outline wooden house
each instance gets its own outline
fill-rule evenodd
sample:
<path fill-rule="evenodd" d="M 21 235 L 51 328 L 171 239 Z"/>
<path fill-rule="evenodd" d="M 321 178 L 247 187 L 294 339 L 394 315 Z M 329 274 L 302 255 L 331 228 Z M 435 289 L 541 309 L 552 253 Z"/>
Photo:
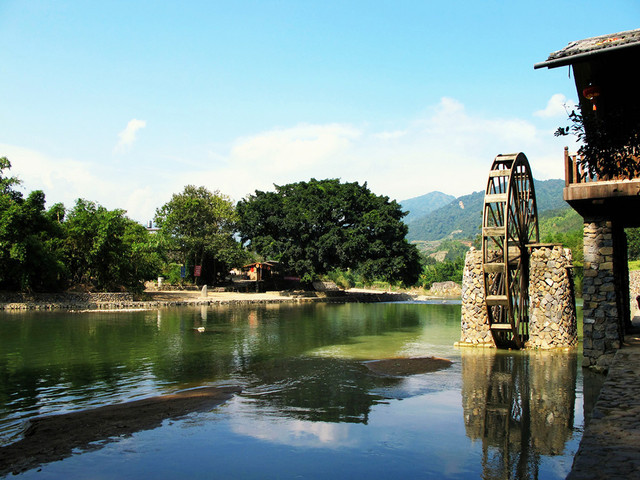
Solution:
<path fill-rule="evenodd" d="M 565 178 L 564 199 L 584 218 L 584 280 L 583 284 L 584 314 L 584 365 L 606 369 L 623 341 L 625 332 L 630 326 L 630 310 L 627 254 L 625 228 L 640 226 L 640 91 L 638 80 L 640 76 L 640 29 L 589 38 L 569 43 L 566 47 L 550 54 L 546 61 L 536 64 L 535 68 L 555 68 L 567 66 L 573 73 L 580 106 L 579 116 L 572 118 L 584 143 L 582 154 L 570 152 L 564 148 Z"/>

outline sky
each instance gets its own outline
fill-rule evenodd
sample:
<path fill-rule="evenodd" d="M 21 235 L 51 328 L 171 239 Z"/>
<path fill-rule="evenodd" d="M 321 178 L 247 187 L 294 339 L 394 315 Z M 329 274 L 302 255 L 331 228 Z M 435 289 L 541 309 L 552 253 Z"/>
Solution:
<path fill-rule="evenodd" d="M 6 156 L 13 166 L 8 174 L 20 177 L 24 194 L 39 188 L 45 192 L 48 206 L 60 201 L 70 209 L 78 198 L 90 199 L 110 209 L 124 208 L 131 218 L 146 224 L 163 204 L 190 184 L 225 194 L 236 202 L 258 190 L 311 179 L 339 178 L 345 182 L 366 182 L 373 192 L 400 201 L 435 191 L 458 196 L 484 189 L 493 157 L 502 153 L 525 152 L 537 179 L 562 178 L 564 145 L 576 148 L 572 138 L 554 138 L 556 127 L 568 125 L 567 110 L 578 99 L 568 67 L 534 70 L 533 66 L 572 41 L 640 27 L 640 3 L 636 0 L 437 1 L 313 0 L 247 1 L 78 1 L 0 0 L 0 156 Z"/>

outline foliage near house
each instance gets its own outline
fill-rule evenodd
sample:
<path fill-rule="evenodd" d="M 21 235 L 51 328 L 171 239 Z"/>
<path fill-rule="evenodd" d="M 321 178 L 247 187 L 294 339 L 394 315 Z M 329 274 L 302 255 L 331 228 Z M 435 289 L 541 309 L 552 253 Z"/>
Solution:
<path fill-rule="evenodd" d="M 187 185 L 182 193 L 174 194 L 171 199 L 156 211 L 155 222 L 160 229 L 158 234 L 168 250 L 178 262 L 187 266 L 186 270 L 189 277 L 193 278 L 193 268 L 196 264 L 202 267 L 202 283 L 215 283 L 220 276 L 224 276 L 231 266 L 241 264 L 249 258 L 234 237 L 238 217 L 231 199 L 218 191 L 212 192 L 205 188 Z"/>

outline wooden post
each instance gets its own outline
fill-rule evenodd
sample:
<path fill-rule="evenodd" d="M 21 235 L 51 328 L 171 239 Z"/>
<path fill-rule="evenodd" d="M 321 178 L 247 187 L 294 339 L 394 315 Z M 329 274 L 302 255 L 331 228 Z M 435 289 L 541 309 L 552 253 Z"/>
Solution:
<path fill-rule="evenodd" d="M 568 152 L 568 147 L 566 146 L 564 147 L 565 179 L 565 187 L 567 187 L 572 183 L 571 172 L 570 158 Z"/>

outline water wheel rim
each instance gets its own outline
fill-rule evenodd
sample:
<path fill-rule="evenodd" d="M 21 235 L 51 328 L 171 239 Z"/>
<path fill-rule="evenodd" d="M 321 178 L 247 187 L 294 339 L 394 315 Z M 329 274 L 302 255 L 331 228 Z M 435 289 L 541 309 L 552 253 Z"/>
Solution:
<path fill-rule="evenodd" d="M 488 319 L 496 343 L 514 344 L 518 348 L 522 347 L 528 335 L 528 251 L 526 245 L 539 239 L 535 190 L 530 167 L 526 156 L 521 152 L 516 154 L 499 155 L 495 158 L 490 171 L 485 196 L 483 215 L 483 237 L 482 248 L 483 272 Z M 489 298 L 502 300 L 503 305 L 490 304 Z M 499 263 L 494 260 L 502 258 L 503 271 L 498 273 Z M 499 233 L 500 228 L 504 229 L 503 238 L 490 235 Z M 496 330 L 498 325 L 503 328 Z"/>

